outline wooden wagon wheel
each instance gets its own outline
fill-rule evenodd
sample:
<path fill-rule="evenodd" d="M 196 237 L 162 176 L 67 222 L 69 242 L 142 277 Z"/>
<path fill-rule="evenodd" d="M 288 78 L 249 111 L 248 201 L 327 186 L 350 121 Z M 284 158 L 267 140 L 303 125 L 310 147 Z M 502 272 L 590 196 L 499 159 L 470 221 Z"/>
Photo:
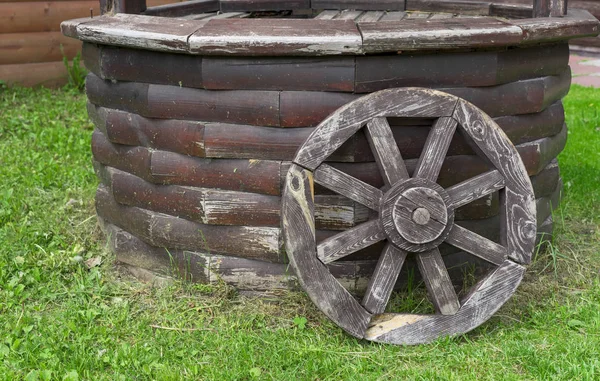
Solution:
<path fill-rule="evenodd" d="M 529 178 L 517 150 L 493 120 L 478 108 L 462 99 L 439 91 L 420 88 L 398 88 L 372 93 L 343 106 L 321 123 L 299 149 L 286 178 L 282 207 L 283 227 L 287 253 L 302 285 L 316 305 L 337 324 L 352 335 L 374 341 L 399 344 L 414 344 L 432 341 L 437 337 L 464 333 L 486 321 L 514 292 L 521 280 L 534 248 L 536 232 L 535 199 Z M 313 181 L 377 212 L 377 217 L 327 239 L 317 245 L 315 237 Z M 415 255 L 418 267 L 436 310 L 436 315 L 395 314 L 383 313 L 407 255 Z M 381 190 L 322 162 L 363 126 L 385 184 Z M 382 240 L 387 241 L 363 298 L 360 303 L 336 281 L 325 265 Z M 445 189 L 435 183 L 457 126 L 479 155 L 494 169 Z M 454 223 L 454 209 L 498 190 L 501 196 L 501 242 L 496 243 Z M 438 248 L 440 242 L 445 242 L 495 265 L 493 269 L 459 302 Z M 411 178 L 385 117 L 436 118 Z"/>

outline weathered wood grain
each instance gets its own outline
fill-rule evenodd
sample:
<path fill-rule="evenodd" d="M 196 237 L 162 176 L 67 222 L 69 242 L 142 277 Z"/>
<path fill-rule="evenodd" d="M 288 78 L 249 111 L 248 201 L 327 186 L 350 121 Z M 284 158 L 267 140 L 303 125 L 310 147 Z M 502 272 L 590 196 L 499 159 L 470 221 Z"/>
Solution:
<path fill-rule="evenodd" d="M 531 5 L 511 4 L 504 4 L 492 3 L 490 9 L 490 16 L 496 16 L 503 17 L 509 19 L 524 19 L 533 17 L 533 11 Z"/>
<path fill-rule="evenodd" d="M 381 241 L 386 238 L 379 220 L 371 220 L 328 238 L 317 245 L 317 256 L 319 260 L 325 264 L 330 263 Z"/>
<path fill-rule="evenodd" d="M 171 20 L 149 16 L 126 14 L 119 13 L 113 16 L 102 16 L 79 23 L 76 27 L 77 38 L 84 41 L 107 45 L 112 45 L 161 51 L 188 52 L 188 40 L 193 33 L 202 27 L 205 22 L 201 21 Z"/>
<path fill-rule="evenodd" d="M 148 106 L 148 84 L 138 83 L 134 82 L 128 83 L 121 82 L 113 83 L 101 79 L 90 72 L 86 78 L 86 93 L 90 102 L 94 104 L 109 108 L 121 109 L 138 114 L 146 115 L 149 113 Z"/>
<path fill-rule="evenodd" d="M 92 135 L 91 146 L 94 159 L 105 165 L 110 166 L 135 175 L 148 181 L 154 180 L 150 169 L 151 157 L 152 153 L 145 147 L 133 146 L 127 146 L 111 144 L 101 132 L 96 129 Z"/>
<path fill-rule="evenodd" d="M 88 69 L 101 78 L 119 81 L 139 82 L 199 88 L 203 88 L 202 77 L 202 57 L 195 56 L 158 52 L 147 50 L 122 48 L 118 47 L 85 43 L 82 55 Z"/>
<path fill-rule="evenodd" d="M 567 0 L 533 0 L 533 18 L 552 17 L 561 17 L 567 13 Z"/>
<path fill-rule="evenodd" d="M 388 10 L 404 10 L 404 1 L 398 0 L 373 0 L 369 1 L 361 0 L 311 0 L 311 7 L 314 9 L 337 9 L 341 10 L 346 9 L 350 9 L 367 11 Z"/>
<path fill-rule="evenodd" d="M 431 49 L 438 49 L 436 50 L 476 47 L 492 47 L 512 45 L 518 45 L 522 39 L 522 31 L 520 27 L 491 18 L 475 18 L 471 19 L 441 19 L 429 20 L 425 23 L 419 22 L 382 23 L 378 22 L 357 24 L 363 37 L 363 50 L 367 53 L 378 53 L 394 51 L 405 51 Z"/>
<path fill-rule="evenodd" d="M 443 93 L 430 90 L 411 88 L 385 90 L 365 96 L 342 107 L 319 125 L 299 150 L 293 161 L 298 164 L 313 170 L 355 133 L 363 124 L 376 117 L 433 117 L 448 116 L 452 111 L 456 103 L 456 98 Z"/>
<path fill-rule="evenodd" d="M 539 113 L 535 113 L 509 116 L 500 116 L 493 119 L 502 129 L 513 143 L 516 145 L 555 135 L 562 131 L 565 119 L 563 106 L 561 101 L 557 101 Z"/>
<path fill-rule="evenodd" d="M 402 267 L 407 256 L 407 252 L 400 250 L 390 243 L 387 243 L 383 251 L 375 269 L 370 279 L 366 290 L 362 300 L 362 304 L 365 309 L 372 313 L 383 313 L 396 283 Z"/>
<path fill-rule="evenodd" d="M 462 305 L 459 311 L 454 315 L 424 315 L 390 314 L 374 315 L 364 336 L 368 340 L 379 342 L 396 344 L 411 345 L 429 342 L 443 336 L 451 336 L 467 332 L 483 323 L 501 307 L 516 290 L 525 272 L 525 268 L 510 261 L 506 261 L 500 266 L 494 270 L 481 281 L 470 295 L 462 301 Z"/>
<path fill-rule="evenodd" d="M 454 225 L 445 242 L 470 253 L 495 265 L 500 265 L 507 259 L 507 248 L 492 241 L 458 225 Z"/>
<path fill-rule="evenodd" d="M 218 11 L 220 1 L 216 0 L 190 0 L 172 4 L 167 4 L 159 6 L 149 7 L 143 12 L 143 15 L 165 17 L 178 17 L 185 16 L 189 14 L 196 14 L 200 13 Z"/>
<path fill-rule="evenodd" d="M 292 165 L 287 178 L 282 203 L 282 223 L 286 249 L 291 264 L 299 278 L 301 284 L 312 300 L 327 316 L 349 333 L 357 337 L 362 337 L 365 331 L 371 316 L 335 279 L 323 264 L 317 259 L 316 252 L 313 200 L 313 188 L 312 173 L 296 165 Z"/>
<path fill-rule="evenodd" d="M 6 65 L 28 63 L 53 62 L 61 61 L 64 56 L 70 61 L 81 49 L 81 42 L 65 37 L 59 32 L 31 32 L 29 33 L 8 33 L 0 34 L 0 65 Z"/>
<path fill-rule="evenodd" d="M 564 40 L 572 38 L 578 38 L 598 35 L 600 22 L 588 12 L 584 10 L 576 9 L 569 9 L 567 15 L 563 17 L 551 17 L 535 18 L 516 20 L 510 20 L 509 22 L 523 30 L 523 43 L 528 44 L 548 42 Z"/>
<path fill-rule="evenodd" d="M 422 277 L 428 291 L 428 294 L 437 312 L 443 315 L 454 315 L 460 309 L 460 304 L 457 296 L 439 251 L 437 248 L 417 255 L 416 260 Z"/>
<path fill-rule="evenodd" d="M 483 152 L 505 179 L 505 187 L 501 201 L 505 214 L 501 221 L 509 257 L 521 263 L 528 263 L 531 258 L 535 242 L 536 219 L 535 200 L 531 184 L 526 169 L 517 152 L 503 133 L 488 116 L 482 113 L 470 103 L 460 100 L 453 116 L 458 120 L 461 128 Z"/>
<path fill-rule="evenodd" d="M 457 123 L 455 119 L 448 117 L 442 117 L 437 119 L 430 131 L 421 154 L 417 163 L 413 176 L 419 178 L 423 178 L 435 182 L 439 173 L 453 136 L 456 129 Z"/>
<path fill-rule="evenodd" d="M 280 162 L 276 161 L 233 159 L 205 159 L 191 157 L 164 151 L 154 151 L 151 156 L 150 171 L 155 182 L 163 184 L 174 184 L 250 192 L 271 195 L 279 195 L 281 186 L 280 181 Z"/>
<path fill-rule="evenodd" d="M 252 11 L 275 11 L 301 9 L 310 9 L 311 7 L 310 0 L 219 0 L 221 12 L 230 12 L 243 11 L 247 12 Z"/>
<path fill-rule="evenodd" d="M 463 1 L 457 0 L 448 1 L 422 0 L 406 0 L 406 10 L 410 11 L 433 12 L 445 12 L 463 15 L 477 15 L 486 16 L 490 14 L 490 10 L 491 2 L 468 1 L 470 0 Z"/>
<path fill-rule="evenodd" d="M 251 55 L 286 55 L 311 56 L 349 54 L 361 53 L 362 41 L 361 36 L 353 20 L 313 20 L 291 19 L 248 19 L 242 20 L 228 19 L 226 20 L 211 20 L 198 32 L 189 37 L 189 49 L 193 54 L 218 55 L 240 54 Z"/>
<path fill-rule="evenodd" d="M 384 179 L 384 183 L 388 186 L 408 178 L 408 173 L 400 152 L 394 138 L 386 118 L 376 117 L 367 122 L 366 129 L 366 136 L 376 161 L 378 168 Z"/>
<path fill-rule="evenodd" d="M 333 167 L 326 164 L 321 164 L 314 172 L 314 181 L 319 184 L 335 192 L 345 196 L 373 210 L 378 211 L 383 194 L 381 190 L 368 184 Z"/>
<path fill-rule="evenodd" d="M 354 88 L 355 66 L 353 57 L 323 57 L 319 58 L 295 57 L 236 58 L 226 57 L 214 57 L 210 56 L 203 59 L 202 74 L 205 88 L 216 90 L 241 90 L 245 89 L 260 90 L 332 91 L 353 92 Z"/>
<path fill-rule="evenodd" d="M 283 258 L 280 255 L 280 229 L 269 227 L 225 226 L 206 225 L 179 218 L 134 207 L 125 206 L 117 203 L 105 187 L 99 186 L 96 196 L 96 208 L 98 215 L 107 221 L 133 234 L 149 244 L 155 246 L 187 250 L 198 250 L 213 253 L 236 253 L 239 257 L 261 259 L 273 262 L 282 262 Z"/>
<path fill-rule="evenodd" d="M 452 208 L 458 208 L 484 196 L 494 192 L 504 187 L 505 183 L 504 177 L 496 170 L 490 171 L 459 183 L 447 189 L 446 190 L 452 200 Z"/>

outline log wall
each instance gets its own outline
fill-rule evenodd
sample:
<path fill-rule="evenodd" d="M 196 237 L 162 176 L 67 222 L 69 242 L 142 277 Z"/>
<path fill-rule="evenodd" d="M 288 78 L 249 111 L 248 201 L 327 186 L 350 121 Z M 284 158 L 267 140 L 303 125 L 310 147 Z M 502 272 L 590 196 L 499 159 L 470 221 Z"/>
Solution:
<path fill-rule="evenodd" d="M 95 125 L 92 141 L 95 168 L 100 181 L 95 206 L 119 261 L 133 268 L 140 268 L 164 275 L 173 272 L 196 281 L 213 282 L 222 279 L 243 290 L 275 290 L 295 285 L 295 278 L 288 270 L 280 224 L 281 196 L 285 177 L 297 149 L 323 119 L 345 103 L 372 91 L 401 86 L 426 86 L 440 89 L 467 99 L 490 114 L 516 146 L 532 182 L 536 199 L 540 237 L 552 233 L 552 210 L 560 201 L 562 186 L 556 157 L 566 144 L 567 132 L 561 100 L 569 89 L 568 45 L 560 43 L 523 48 L 456 52 L 426 52 L 418 54 L 335 57 L 226 57 L 177 54 L 86 43 L 83 50 L 86 66 L 91 72 L 87 78 L 88 112 Z M 316 235 L 318 242 L 371 219 L 368 208 L 316 185 L 315 206 Z M 375 187 L 384 186 L 366 137 L 360 133 L 344 144 L 328 159 L 329 164 Z M 445 188 L 489 170 L 461 135 L 454 136 L 437 182 Z M 497 192 L 455 210 L 457 223 L 492 240 L 499 240 L 499 196 Z M 359 292 L 364 289 L 383 246 L 378 243 L 331 265 L 331 270 L 349 290 Z M 390 119 L 391 128 L 410 173 L 414 170 L 433 120 L 427 119 Z M 445 261 L 458 278 L 473 258 L 448 244 L 440 246 Z"/>
<path fill-rule="evenodd" d="M 71 61 L 81 49 L 81 42 L 62 35 L 60 31 L 60 23 L 66 20 L 100 15 L 99 1 L 95 0 L 26 1 L 20 0 L 0 0 L 0 80 L 9 85 L 58 87 L 67 83 L 67 71 L 62 61 L 64 55 Z M 148 0 L 148 5 L 161 5 L 182 1 L 180 0 Z"/>

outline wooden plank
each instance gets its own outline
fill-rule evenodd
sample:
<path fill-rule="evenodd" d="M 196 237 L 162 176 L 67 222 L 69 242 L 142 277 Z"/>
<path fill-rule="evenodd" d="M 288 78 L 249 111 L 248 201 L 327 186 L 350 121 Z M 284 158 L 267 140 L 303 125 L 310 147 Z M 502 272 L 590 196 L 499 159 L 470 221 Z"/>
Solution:
<path fill-rule="evenodd" d="M 357 23 L 364 22 L 376 22 L 380 20 L 382 16 L 386 13 L 383 11 L 369 11 L 364 13 L 359 17 L 356 20 Z"/>
<path fill-rule="evenodd" d="M 70 61 L 81 49 L 81 42 L 65 37 L 59 32 L 37 32 L 35 33 L 26 33 L 0 34 L 0 65 L 6 65 L 26 63 L 53 62 L 61 61 L 63 57 L 67 57 Z"/>
<path fill-rule="evenodd" d="M 598 35 L 599 29 L 599 21 L 588 12 L 584 10 L 574 9 L 570 9 L 565 17 L 537 18 L 517 20 L 509 20 L 513 25 L 517 26 L 523 30 L 523 43 L 529 44 L 532 43 L 539 43 L 555 41 L 563 41 L 568 39 L 592 36 Z"/>
<path fill-rule="evenodd" d="M 388 12 L 378 21 L 399 21 L 405 18 L 406 16 L 406 12 L 400 11 L 390 11 L 392 12 Z"/>
<path fill-rule="evenodd" d="M 565 147 L 568 133 L 566 125 L 563 125 L 563 127 L 559 133 L 549 138 L 545 138 L 530 142 L 520 144 L 517 148 L 522 159 L 526 165 L 529 175 L 533 175 L 542 171 Z"/>
<path fill-rule="evenodd" d="M 363 15 L 363 11 L 344 9 L 339 14 L 336 18 L 342 20 L 356 20 L 362 13 Z"/>
<path fill-rule="evenodd" d="M 381 200 L 383 196 L 382 191 L 363 182 L 335 168 L 325 164 L 321 164 L 314 172 L 314 181 L 332 190 L 373 210 L 378 211 Z"/>
<path fill-rule="evenodd" d="M 231 254 L 243 258 L 258 259 L 271 262 L 282 262 L 279 249 L 280 235 L 280 229 L 268 227 L 224 226 L 205 225 L 183 219 L 149 211 L 140 208 L 123 206 L 116 202 L 105 187 L 100 186 L 96 194 L 96 208 L 98 215 L 107 221 L 127 231 L 153 246 L 166 247 L 185 250 L 196 250 L 220 254 Z"/>
<path fill-rule="evenodd" d="M 434 49 L 438 50 L 462 48 L 518 45 L 522 39 L 522 31 L 519 27 L 491 18 L 477 18 L 473 19 L 449 19 L 429 20 L 425 23 L 404 21 L 397 23 L 359 23 L 359 28 L 363 37 L 363 50 L 367 53 L 376 53 L 411 50 Z"/>
<path fill-rule="evenodd" d="M 106 131 L 106 137 L 113 143 L 133 146 L 137 145 L 189 155 L 201 157 L 205 156 L 204 142 L 205 130 L 205 124 L 201 122 L 169 119 L 165 120 L 144 118 L 138 115 L 111 109 L 105 109 L 89 104 L 88 111 L 89 115 L 95 114 L 93 118 L 96 122 L 97 127 Z"/>
<path fill-rule="evenodd" d="M 339 93 L 296 91 L 282 91 L 280 94 L 280 125 L 283 127 L 303 127 L 316 126 L 326 118 L 330 114 L 344 105 L 358 98 L 358 95 L 346 93 Z"/>
<path fill-rule="evenodd" d="M 90 9 L 96 17 L 100 14 L 100 9 L 97 1 L 85 1 L 71 1 L 65 2 L 61 1 L 39 2 L 0 2 L 0 34 L 9 33 L 20 33 L 41 32 L 60 31 L 60 23 L 64 20 L 86 17 L 90 18 Z"/>
<path fill-rule="evenodd" d="M 533 18 L 554 17 L 561 17 L 567 13 L 567 7 L 566 0 L 533 0 Z"/>
<path fill-rule="evenodd" d="M 98 67 L 99 72 L 91 68 L 89 69 L 101 78 L 121 81 L 150 83 L 198 88 L 203 88 L 202 77 L 202 57 L 195 56 L 157 52 L 146 50 L 121 48 L 112 46 L 101 46 L 85 43 L 83 49 L 83 58 L 88 66 L 94 59 L 86 59 L 92 55 L 98 55 L 97 61 L 94 66 Z M 92 52 L 99 49 L 99 53 Z"/>
<path fill-rule="evenodd" d="M 446 12 L 464 15 L 479 15 L 486 16 L 490 14 L 490 10 L 491 2 L 468 1 L 468 0 L 463 1 L 459 0 L 444 1 L 434 0 L 406 0 L 406 10 L 426 12 Z"/>
<path fill-rule="evenodd" d="M 300 9 L 311 9 L 310 0 L 219 0 L 221 12 L 229 12 L 242 11 L 246 12 L 257 11 L 276 11 Z"/>
<path fill-rule="evenodd" d="M 443 336 L 452 336 L 467 332 L 480 325 L 495 313 L 508 299 L 514 293 L 524 274 L 525 268 L 507 260 L 500 266 L 489 274 L 474 287 L 474 291 L 463 301 L 461 309 L 454 315 L 426 315 L 392 314 L 374 315 L 365 334 L 365 339 L 373 341 L 387 343 L 409 345 L 430 342 Z"/>
<path fill-rule="evenodd" d="M 271 195 L 279 195 L 281 186 L 280 181 L 280 162 L 275 161 L 232 159 L 201 159 L 163 151 L 153 151 L 151 161 L 151 173 L 156 183 L 165 184 L 174 184 L 250 192 Z"/>
<path fill-rule="evenodd" d="M 317 245 L 317 256 L 319 260 L 325 264 L 333 262 L 385 239 L 386 237 L 379 219 L 375 219 L 364 223 L 335 235 L 326 239 Z"/>
<path fill-rule="evenodd" d="M 430 298 L 437 312 L 443 315 L 453 315 L 460 309 L 460 304 L 444 263 L 438 249 L 436 248 L 423 253 L 419 253 L 416 257 L 418 267 L 427 289 Z"/>
<path fill-rule="evenodd" d="M 402 88 L 382 91 L 365 96 L 358 100 L 345 105 L 321 123 L 299 150 L 293 162 L 313 170 L 355 133 L 365 123 L 375 117 L 383 116 L 392 117 L 408 116 L 413 117 L 438 117 L 443 116 L 452 111 L 456 102 L 455 98 L 442 93 L 424 89 L 420 90 Z"/>
<path fill-rule="evenodd" d="M 68 74 L 65 65 L 61 60 L 56 62 L 48 62 L 23 64 L 23 63 L 16 64 L 0 65 L 0 80 L 10 86 L 16 85 L 26 87 L 34 87 L 41 86 L 53 88 L 57 88 L 68 83 Z"/>
<path fill-rule="evenodd" d="M 227 20 L 211 20 L 199 31 L 189 38 L 190 51 L 196 54 L 219 55 L 239 54 L 254 55 L 306 55 L 315 56 L 326 55 L 355 54 L 361 52 L 362 38 L 353 21 L 349 20 L 266 19 L 250 19 L 240 20 L 231 19 Z"/>
<path fill-rule="evenodd" d="M 565 119 L 563 106 L 561 101 L 557 101 L 539 113 L 534 113 L 511 116 L 503 116 L 494 118 L 494 120 L 502 129 L 513 143 L 516 145 L 555 135 L 562 131 Z"/>
<path fill-rule="evenodd" d="M 84 41 L 107 45 L 113 45 L 159 51 L 188 52 L 188 40 L 192 34 L 203 26 L 206 22 L 158 18 L 150 16 L 125 14 L 117 14 L 113 16 L 105 16 L 94 18 L 78 24 L 76 28 L 76 37 Z"/>
<path fill-rule="evenodd" d="M 131 173 L 138 177 L 142 178 L 148 181 L 153 181 L 150 168 L 152 152 L 144 147 L 135 147 L 111 144 L 101 132 L 95 130 L 92 135 L 91 146 L 94 159 L 107 166 L 113 167 L 123 171 Z"/>
<path fill-rule="evenodd" d="M 313 9 L 346 9 L 370 11 L 389 10 L 404 10 L 404 1 L 398 0 L 374 0 L 370 1 L 360 0 L 312 0 L 311 5 Z"/>
<path fill-rule="evenodd" d="M 96 105 L 102 106 L 106 108 L 121 109 L 138 114 L 145 115 L 149 115 L 148 104 L 148 84 L 132 82 L 131 83 L 123 82 L 113 83 L 109 81 L 105 81 L 90 72 L 86 78 L 86 93 L 90 102 Z"/>
<path fill-rule="evenodd" d="M 148 91 L 148 110 L 145 116 L 160 118 L 167 118 L 195 120 L 210 122 L 217 122 L 247 124 L 262 126 L 279 126 L 279 93 L 274 91 L 255 91 L 247 90 L 225 91 L 215 91 L 163 85 L 150 85 Z"/>
<path fill-rule="evenodd" d="M 418 162 L 413 176 L 417 178 L 423 178 L 435 182 L 437 178 L 441 168 L 452 138 L 456 129 L 457 123 L 453 118 L 444 117 L 437 119 L 429 133 L 422 152 Z"/>
<path fill-rule="evenodd" d="M 512 4 L 504 4 L 492 3 L 490 9 L 490 16 L 494 16 L 503 17 L 509 19 L 524 19 L 533 17 L 533 11 L 531 5 Z"/>
<path fill-rule="evenodd" d="M 320 20 L 330 20 L 336 18 L 338 15 L 339 17 L 340 12 L 335 10 L 326 10 L 321 12 L 316 16 L 313 18 Z"/>
<path fill-rule="evenodd" d="M 362 304 L 367 311 L 377 314 L 383 313 L 396 283 L 402 267 L 407 256 L 407 252 L 400 250 L 390 243 L 387 243 L 383 251 L 367 287 L 367 289 L 362 300 Z"/>
<path fill-rule="evenodd" d="M 143 13 L 144 15 L 166 17 L 181 17 L 189 14 L 193 14 L 217 11 L 219 10 L 219 0 L 192 0 L 172 4 L 168 4 L 157 6 L 149 6 Z"/>
<path fill-rule="evenodd" d="M 556 187 L 558 183 L 560 176 L 560 172 L 557 159 L 553 159 L 540 173 L 534 176 L 530 177 L 536 198 L 545 197 L 550 195 Z"/>
<path fill-rule="evenodd" d="M 301 284 L 312 300 L 329 318 L 349 333 L 357 337 L 362 337 L 371 316 L 335 279 L 324 265 L 317 259 L 316 252 L 315 232 L 313 216 L 314 211 L 312 200 L 313 195 L 312 176 L 309 172 L 293 164 L 286 179 L 286 185 L 282 203 L 282 224 L 284 233 L 286 250 L 291 264 L 299 278 Z"/>
<path fill-rule="evenodd" d="M 354 57 L 327 57 L 315 58 L 289 57 L 242 58 L 218 57 L 204 57 L 202 65 L 202 74 L 205 88 L 216 90 L 241 90 L 245 89 L 262 90 L 330 91 L 353 92 L 354 88 Z"/>
<path fill-rule="evenodd" d="M 107 2 L 112 3 L 112 6 L 108 5 L 110 6 L 106 7 L 116 13 L 133 14 L 139 14 L 146 10 L 146 0 L 107 0 Z"/>

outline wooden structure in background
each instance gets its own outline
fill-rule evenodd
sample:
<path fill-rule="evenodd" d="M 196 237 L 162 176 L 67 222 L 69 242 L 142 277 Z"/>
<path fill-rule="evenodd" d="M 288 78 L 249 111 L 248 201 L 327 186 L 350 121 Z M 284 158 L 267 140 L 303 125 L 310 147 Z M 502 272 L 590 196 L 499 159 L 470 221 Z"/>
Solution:
<path fill-rule="evenodd" d="M 80 51 L 82 46 L 81 42 L 65 37 L 60 31 L 60 23 L 65 20 L 100 15 L 100 6 L 98 0 L 69 0 L 47 1 L 11 0 L 0 0 L 0 80 L 8 84 L 18 84 L 24 86 L 34 86 L 41 85 L 51 87 L 61 86 L 67 82 L 67 72 L 62 60 L 64 55 L 70 60 Z M 181 0 L 148 0 L 150 5 L 162 5 L 177 2 Z"/>

